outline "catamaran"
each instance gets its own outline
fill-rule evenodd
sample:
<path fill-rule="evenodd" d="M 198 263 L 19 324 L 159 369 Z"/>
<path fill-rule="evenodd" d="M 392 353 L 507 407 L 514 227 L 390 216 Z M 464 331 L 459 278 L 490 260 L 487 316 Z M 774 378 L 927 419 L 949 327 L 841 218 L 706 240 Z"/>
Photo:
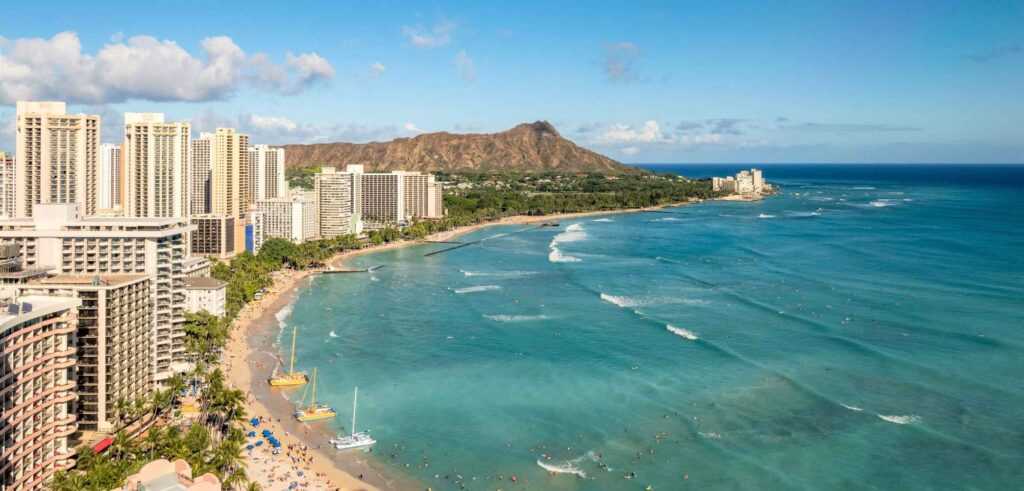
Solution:
<path fill-rule="evenodd" d="M 333 418 L 336 416 L 336 412 L 333 408 L 321 404 L 317 404 L 316 400 L 317 378 L 317 369 L 314 367 L 312 381 L 312 395 L 310 405 L 303 409 L 298 410 L 293 414 L 299 422 L 310 422 Z M 305 402 L 305 392 L 300 403 Z"/>
<path fill-rule="evenodd" d="M 358 386 L 354 391 L 351 434 L 338 437 L 330 440 L 337 450 L 343 450 L 373 446 L 377 442 L 370 436 L 368 432 L 356 432 L 356 425 L 357 402 L 358 394 Z"/>
<path fill-rule="evenodd" d="M 272 376 L 268 381 L 271 386 L 278 387 L 284 387 L 304 385 L 309 381 L 306 374 L 302 372 L 296 372 L 294 368 L 295 361 L 297 326 L 293 328 L 293 333 L 289 369 L 287 373 Z"/>

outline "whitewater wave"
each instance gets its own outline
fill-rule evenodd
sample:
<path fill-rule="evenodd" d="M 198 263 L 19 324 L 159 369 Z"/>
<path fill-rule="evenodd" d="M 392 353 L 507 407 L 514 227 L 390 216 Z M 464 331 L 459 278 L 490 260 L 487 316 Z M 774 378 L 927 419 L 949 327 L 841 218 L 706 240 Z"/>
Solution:
<path fill-rule="evenodd" d="M 514 278 L 534 275 L 539 273 L 533 271 L 492 271 L 488 272 L 484 271 L 469 271 L 459 269 L 466 277 L 489 277 L 510 278 Z"/>
<path fill-rule="evenodd" d="M 329 333 L 329 337 L 333 338 L 337 338 L 339 337 L 334 330 L 331 330 Z"/>
<path fill-rule="evenodd" d="M 502 286 L 496 285 L 481 285 L 477 286 L 468 287 L 453 289 L 454 293 L 459 294 L 474 293 L 488 291 L 500 290 Z"/>
<path fill-rule="evenodd" d="M 894 206 L 898 203 L 888 199 L 880 199 L 878 200 L 874 200 L 869 203 L 870 206 L 879 208 L 884 207 Z"/>
<path fill-rule="evenodd" d="M 287 326 L 287 318 L 292 314 L 294 306 L 294 300 L 288 303 L 275 313 L 275 318 L 277 319 L 279 328 L 282 330 Z"/>
<path fill-rule="evenodd" d="M 613 219 L 605 218 L 601 218 L 593 220 L 595 222 L 601 222 L 605 223 L 610 222 L 614 222 L 614 220 Z"/>
<path fill-rule="evenodd" d="M 821 212 L 817 211 L 811 212 L 790 212 L 786 214 L 793 218 L 811 218 L 816 217 L 821 215 Z"/>
<path fill-rule="evenodd" d="M 704 300 L 673 297 L 646 297 L 642 298 L 621 296 L 612 295 L 604 293 L 600 293 L 600 299 L 607 302 L 623 308 L 631 308 L 655 305 L 677 304 L 700 305 L 705 305 L 710 302 Z"/>
<path fill-rule="evenodd" d="M 777 218 L 776 217 L 776 215 L 763 213 L 758 214 L 758 218 L 763 219 Z"/>
<path fill-rule="evenodd" d="M 689 340 L 694 341 L 699 340 L 698 336 L 694 333 L 686 329 L 673 326 L 669 324 L 670 325 L 666 325 L 666 329 L 670 332 L 677 335 Z"/>
<path fill-rule="evenodd" d="M 551 247 L 549 254 L 549 261 L 553 263 L 560 263 L 581 262 L 581 259 L 573 256 L 562 253 L 560 249 L 556 247 Z"/>
<path fill-rule="evenodd" d="M 874 190 L 878 188 L 871 186 L 870 186 L 856 186 L 851 189 L 858 190 Z"/>
<path fill-rule="evenodd" d="M 553 246 L 564 243 L 582 241 L 589 237 L 580 223 L 570 224 L 563 232 L 556 235 L 552 240 L 551 245 Z"/>
<path fill-rule="evenodd" d="M 551 319 L 546 315 L 517 315 L 495 314 L 493 315 L 484 315 L 485 318 L 498 322 L 526 322 Z"/>
<path fill-rule="evenodd" d="M 699 435 L 705 438 L 712 439 L 721 439 L 721 434 L 716 432 L 698 432 Z"/>
<path fill-rule="evenodd" d="M 684 220 L 674 217 L 662 217 L 664 218 L 660 218 L 652 220 L 654 222 L 677 222 L 682 221 Z"/>
<path fill-rule="evenodd" d="M 846 404 L 840 403 L 841 406 L 847 409 L 852 411 L 859 412 L 863 411 L 863 409 L 859 407 L 855 406 L 848 405 Z"/>
<path fill-rule="evenodd" d="M 891 423 L 903 425 L 916 423 L 920 421 L 920 417 L 916 415 L 887 415 L 877 414 L 878 417 L 883 420 Z"/>
<path fill-rule="evenodd" d="M 573 461 L 568 461 L 557 465 L 544 462 L 539 459 L 536 462 L 540 467 L 551 473 L 558 474 L 569 474 L 577 476 L 579 478 L 584 479 L 587 477 L 585 472 L 578 467 Z"/>

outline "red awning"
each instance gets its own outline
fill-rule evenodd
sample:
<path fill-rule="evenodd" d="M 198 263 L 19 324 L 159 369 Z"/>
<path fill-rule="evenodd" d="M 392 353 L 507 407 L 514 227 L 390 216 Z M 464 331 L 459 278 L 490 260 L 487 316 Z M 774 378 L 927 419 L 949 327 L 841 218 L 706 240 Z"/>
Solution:
<path fill-rule="evenodd" d="M 108 437 L 102 440 L 92 447 L 95 454 L 101 453 L 107 449 L 113 442 L 113 438 Z"/>

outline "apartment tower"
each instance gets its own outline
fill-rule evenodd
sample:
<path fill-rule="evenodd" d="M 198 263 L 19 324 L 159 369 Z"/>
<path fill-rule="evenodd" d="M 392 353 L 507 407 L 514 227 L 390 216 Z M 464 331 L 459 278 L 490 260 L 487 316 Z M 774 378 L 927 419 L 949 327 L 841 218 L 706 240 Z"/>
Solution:
<path fill-rule="evenodd" d="M 182 122 L 166 123 L 162 113 L 125 113 L 124 154 L 126 185 L 124 212 L 127 217 L 187 217 L 191 212 L 189 180 L 189 153 L 191 149 L 191 124 Z"/>
<path fill-rule="evenodd" d="M 275 148 L 264 145 L 250 146 L 248 151 L 249 167 L 249 187 L 252 193 L 251 198 L 253 202 L 263 199 L 287 197 L 287 186 L 285 178 L 285 152 L 283 148 Z"/>
<path fill-rule="evenodd" d="M 73 373 L 76 362 L 76 350 L 72 342 L 77 324 L 77 307 L 82 303 L 79 299 L 42 296 L 5 297 L 0 310 L 0 369 L 0 401 L 3 411 L 0 420 L 0 436 L 2 443 L 0 461 L 0 490 L 27 490 L 44 489 L 44 484 L 57 471 L 74 467 L 75 453 L 68 440 L 78 429 L 72 405 L 76 397 L 76 386 Z"/>
<path fill-rule="evenodd" d="M 99 188 L 100 132 L 101 123 L 99 115 L 68 115 L 64 102 L 40 102 L 18 101 L 16 107 L 16 143 L 15 164 L 16 168 L 15 205 L 15 216 L 23 217 L 32 216 L 34 205 L 42 203 L 78 203 L 84 215 L 94 215 L 98 207 Z"/>
<path fill-rule="evenodd" d="M 248 208 L 252 201 L 250 190 L 248 156 L 249 141 L 248 135 L 237 133 L 233 128 L 218 128 L 212 136 L 211 149 L 211 213 L 219 215 L 230 215 L 244 220 Z"/>
<path fill-rule="evenodd" d="M 357 174 L 346 172 L 339 172 L 333 167 L 323 167 L 321 172 L 315 175 L 314 190 L 319 216 L 319 235 L 325 239 L 347 234 L 357 234 L 361 232 L 361 213 L 359 195 L 359 180 Z"/>
<path fill-rule="evenodd" d="M 15 212 L 15 165 L 13 156 L 4 152 L 0 152 L 0 217 L 5 218 L 13 217 Z"/>
<path fill-rule="evenodd" d="M 112 209 L 122 205 L 122 186 L 121 145 L 113 144 L 102 144 L 100 148 L 99 189 L 98 209 Z"/>
<path fill-rule="evenodd" d="M 349 165 L 346 169 L 355 176 L 359 183 L 361 207 L 361 218 L 365 229 L 376 229 L 403 224 L 407 221 L 403 172 L 379 173 L 363 173 L 361 165 Z"/>
<path fill-rule="evenodd" d="M 443 217 L 443 207 L 442 200 L 443 190 L 441 184 L 436 182 L 434 174 L 425 174 L 417 172 L 402 172 L 404 194 L 405 214 L 407 218 L 423 218 L 434 219 Z"/>
<path fill-rule="evenodd" d="M 191 199 L 191 214 L 196 215 L 211 213 L 211 155 L 213 139 L 213 133 L 201 133 L 199 138 L 192 141 L 192 147 L 190 175 Z"/>

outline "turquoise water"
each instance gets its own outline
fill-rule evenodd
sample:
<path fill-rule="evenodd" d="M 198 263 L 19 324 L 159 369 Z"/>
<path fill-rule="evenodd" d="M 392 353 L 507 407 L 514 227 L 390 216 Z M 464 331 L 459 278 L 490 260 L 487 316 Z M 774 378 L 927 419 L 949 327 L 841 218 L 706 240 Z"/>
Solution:
<path fill-rule="evenodd" d="M 707 203 L 660 212 L 565 220 L 559 228 L 495 227 L 464 237 L 484 242 L 428 258 L 422 255 L 440 246 L 416 247 L 359 257 L 355 264 L 386 266 L 371 274 L 318 277 L 300 296 L 285 323 L 300 325 L 299 357 L 302 368 L 320 367 L 321 397 L 339 409 L 336 428 L 348 426 L 353 385 L 360 389 L 360 428 L 369 428 L 379 441 L 376 456 L 436 489 L 563 489 L 567 490 L 674 489 L 1018 489 L 1024 470 L 1024 220 L 1020 205 L 1024 167 L 766 167 L 766 178 L 784 187 L 781 195 L 758 203 Z M 666 168 L 696 176 L 708 168 Z M 537 461 L 565 473 L 550 475 Z"/>

